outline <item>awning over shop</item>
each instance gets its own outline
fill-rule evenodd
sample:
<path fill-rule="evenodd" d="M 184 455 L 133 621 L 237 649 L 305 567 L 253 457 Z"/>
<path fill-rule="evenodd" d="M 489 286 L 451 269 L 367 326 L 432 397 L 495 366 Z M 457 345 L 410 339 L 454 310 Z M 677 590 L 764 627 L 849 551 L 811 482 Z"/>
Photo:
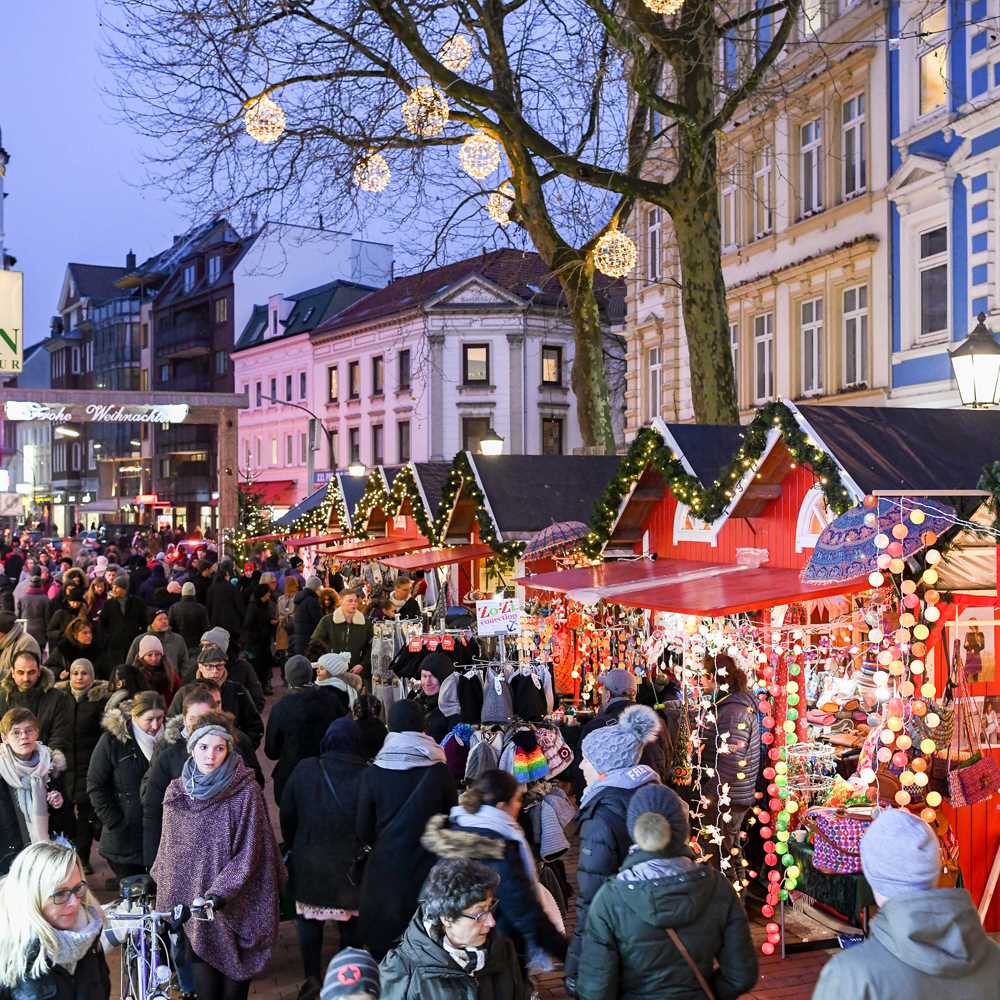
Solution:
<path fill-rule="evenodd" d="M 563 593 L 583 603 L 595 603 L 599 600 L 652 610 L 706 616 L 715 616 L 760 610 L 794 602 L 824 598 L 869 589 L 867 581 L 816 586 L 803 585 L 796 570 L 677 560 L 640 560 L 604 564 L 592 567 L 523 577 L 516 582 L 528 588 Z"/>
<path fill-rule="evenodd" d="M 268 506 L 273 506 L 289 508 L 295 503 L 295 480 L 277 480 L 273 481 L 256 481 L 251 484 L 241 484 L 241 491 L 256 496 L 261 504 Z"/>
<path fill-rule="evenodd" d="M 385 539 L 361 541 L 354 544 L 323 551 L 323 554 L 332 555 L 339 559 L 344 559 L 352 561 L 362 561 L 370 559 L 380 559 L 384 556 L 398 555 L 427 547 L 429 543 L 426 538 L 420 536 L 415 538 L 403 539 Z"/>
<path fill-rule="evenodd" d="M 285 543 L 287 548 L 295 549 L 303 547 L 342 541 L 344 537 L 342 533 L 327 534 L 310 536 L 298 538 L 290 539 Z"/>
<path fill-rule="evenodd" d="M 493 553 L 492 547 L 484 543 L 462 545 L 429 547 L 409 554 L 383 560 L 386 565 L 402 572 L 431 569 L 486 557 Z"/>

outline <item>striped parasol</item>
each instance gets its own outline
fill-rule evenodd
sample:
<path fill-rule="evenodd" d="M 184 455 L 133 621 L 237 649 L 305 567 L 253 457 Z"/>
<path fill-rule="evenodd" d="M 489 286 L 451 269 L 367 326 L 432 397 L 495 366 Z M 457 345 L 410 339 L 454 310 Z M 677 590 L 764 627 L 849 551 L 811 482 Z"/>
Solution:
<path fill-rule="evenodd" d="M 524 554 L 524 559 L 536 559 L 545 556 L 552 556 L 576 547 L 588 535 L 589 527 L 581 521 L 554 522 L 540 531 L 528 542 Z"/>

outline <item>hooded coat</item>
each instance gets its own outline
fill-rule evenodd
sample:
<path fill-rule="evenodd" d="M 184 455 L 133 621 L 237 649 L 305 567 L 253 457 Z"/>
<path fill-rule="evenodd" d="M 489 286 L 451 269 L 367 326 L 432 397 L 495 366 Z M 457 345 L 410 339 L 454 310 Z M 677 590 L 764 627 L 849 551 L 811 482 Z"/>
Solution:
<path fill-rule="evenodd" d="M 275 801 L 281 804 L 283 788 L 298 763 L 306 758 L 319 756 L 322 739 L 331 722 L 345 714 L 344 706 L 335 689 L 310 684 L 303 687 L 291 688 L 288 693 L 274 704 L 268 718 L 264 746 L 265 756 L 277 762 L 272 774 Z"/>
<path fill-rule="evenodd" d="M 293 600 L 293 625 L 291 641 L 293 653 L 303 655 L 313 634 L 323 617 L 317 594 L 308 588 L 304 588 L 296 593 Z"/>
<path fill-rule="evenodd" d="M 199 648 L 201 637 L 210 627 L 207 609 L 192 596 L 188 597 L 183 596 L 169 609 L 168 618 L 171 630 L 181 636 L 189 651 L 196 653 Z"/>
<path fill-rule="evenodd" d="M 19 622 L 15 622 L 9 631 L 0 635 L 0 677 L 6 677 L 9 673 L 18 654 L 24 651 L 33 651 L 41 663 L 41 648 L 38 643 L 23 627 Z"/>
<path fill-rule="evenodd" d="M 76 804 L 88 802 L 87 777 L 90 760 L 102 734 L 102 719 L 112 692 L 107 681 L 96 681 L 80 699 L 73 698 L 67 681 L 56 684 L 56 688 L 66 693 L 70 697 L 73 721 L 72 744 L 64 750 L 67 762 L 65 784 L 68 800 Z"/>
<path fill-rule="evenodd" d="M 119 665 L 126 662 L 127 653 L 133 639 L 146 631 L 149 619 L 148 611 L 142 600 L 133 594 L 128 594 L 123 601 L 110 596 L 100 614 L 100 626 L 107 643 L 103 657 L 106 675 L 110 677 L 110 672 Z"/>
<path fill-rule="evenodd" d="M 11 708 L 26 708 L 33 712 L 39 722 L 40 732 L 39 741 L 52 749 L 66 752 L 73 742 L 73 713 L 71 696 L 55 687 L 55 675 L 46 667 L 42 667 L 38 682 L 26 692 L 19 691 L 9 672 L 0 679 L 0 718 Z"/>
<path fill-rule="evenodd" d="M 160 847 L 150 872 L 157 885 L 156 907 L 167 911 L 180 904 L 188 905 L 193 896 L 216 896 L 219 904 L 213 921 L 189 921 L 184 932 L 195 955 L 234 981 L 244 981 L 257 976 L 268 964 L 278 935 L 279 897 L 285 874 L 263 796 L 251 770 L 240 760 L 229 786 L 207 800 L 192 799 L 183 788 L 183 777 L 172 780 L 164 797 L 164 821 Z"/>
<path fill-rule="evenodd" d="M 356 829 L 360 842 L 374 846 L 365 867 L 362 886 L 359 930 L 360 940 L 380 959 L 400 937 L 417 908 L 420 890 L 436 858 L 421 845 L 421 838 L 432 815 L 449 811 L 457 802 L 456 786 L 447 765 L 442 762 L 406 770 L 393 770 L 374 765 L 366 770 L 361 782 Z"/>
<path fill-rule="evenodd" d="M 701 761 L 702 768 L 715 769 L 716 779 L 703 785 L 703 793 L 715 797 L 722 782 L 730 785 L 730 797 L 733 805 L 748 806 L 753 803 L 761 751 L 760 730 L 756 699 L 748 692 L 735 692 L 717 701 L 715 708 L 716 722 L 708 722 L 702 732 L 703 747 Z M 726 742 L 729 748 L 729 753 L 718 753 L 716 747 L 717 737 L 729 733 Z"/>
<path fill-rule="evenodd" d="M 579 1000 L 700 1000 L 705 996 L 689 967 L 666 933 L 668 928 L 675 931 L 719 1000 L 734 1000 L 750 990 L 757 982 L 757 960 L 744 907 L 726 879 L 710 865 L 699 864 L 682 848 L 679 853 L 632 850 L 621 867 L 621 876 L 606 881 L 590 904 L 576 984 Z"/>
<path fill-rule="evenodd" d="M 310 757 L 299 762 L 286 782 L 280 801 L 280 824 L 283 842 L 291 850 L 290 875 L 295 901 L 313 906 L 357 911 L 360 905 L 360 887 L 352 884 L 347 875 L 360 848 L 355 829 L 361 779 L 367 765 L 365 759 L 345 753 L 331 752 L 319 757 Z"/>
<path fill-rule="evenodd" d="M 1000 978 L 1000 947 L 986 935 L 967 889 L 929 889 L 892 897 L 882 907 L 870 925 L 868 938 L 862 943 L 833 957 L 824 967 L 813 994 L 813 1000 L 866 1000 L 887 997 L 904 997 L 909 1000 L 974 1000 L 996 995 Z"/>
<path fill-rule="evenodd" d="M 519 844 L 494 830 L 483 827 L 454 827 L 445 816 L 434 816 L 429 822 L 422 843 L 439 858 L 477 860 L 501 876 L 496 895 L 500 905 L 495 914 L 497 930 L 513 942 L 523 968 L 532 950 L 539 949 L 560 960 L 565 958 L 567 943 L 565 936 L 554 926 L 540 903 L 535 883 L 525 869 Z"/>
<path fill-rule="evenodd" d="M 51 606 L 47 594 L 47 588 L 43 585 L 38 587 L 29 587 L 17 603 L 18 616 L 26 620 L 26 630 L 36 641 L 41 649 L 45 649 L 49 621 L 51 612 Z"/>
<path fill-rule="evenodd" d="M 127 699 L 117 697 L 110 702 L 102 720 L 103 733 L 92 755 L 87 776 L 87 792 L 95 812 L 102 825 L 99 852 L 109 861 L 121 864 L 142 865 L 143 836 L 140 788 L 149 765 L 133 734 L 133 722 L 128 712 L 130 705 Z"/>
<path fill-rule="evenodd" d="M 169 629 L 163 632 L 155 632 L 150 626 L 143 635 L 135 636 L 128 650 L 125 662 L 133 665 L 138 655 L 139 645 L 144 635 L 151 635 L 160 640 L 165 656 L 174 666 L 179 676 L 185 676 L 189 667 L 188 658 L 189 660 L 188 648 L 183 638 L 175 632 Z"/>
<path fill-rule="evenodd" d="M 372 627 L 360 612 L 355 612 L 351 621 L 347 621 L 343 611 L 338 607 L 333 613 L 323 616 L 319 623 L 309 638 L 321 641 L 327 646 L 330 652 L 345 652 L 349 654 L 351 667 L 360 664 L 364 667 L 363 673 L 366 678 L 370 677 L 371 667 L 370 661 L 372 640 Z"/>
<path fill-rule="evenodd" d="M 487 953 L 484 968 L 471 976 L 460 968 L 443 947 L 431 939 L 424 926 L 421 916 L 418 912 L 411 920 L 399 945 L 380 963 L 381 1000 L 530 1000 L 533 990 L 521 971 L 512 942 L 495 929 L 487 940 Z"/>
<path fill-rule="evenodd" d="M 176 715 L 167 719 L 162 738 L 157 743 L 141 786 L 141 796 L 143 815 L 143 865 L 149 867 L 155 860 L 161 837 L 163 818 L 163 803 L 169 783 L 181 775 L 184 764 L 188 756 L 185 737 L 183 733 L 183 716 Z M 237 729 L 236 736 L 236 748 L 245 763 L 253 772 L 259 786 L 263 788 L 265 780 L 253 746 L 245 735 Z"/>

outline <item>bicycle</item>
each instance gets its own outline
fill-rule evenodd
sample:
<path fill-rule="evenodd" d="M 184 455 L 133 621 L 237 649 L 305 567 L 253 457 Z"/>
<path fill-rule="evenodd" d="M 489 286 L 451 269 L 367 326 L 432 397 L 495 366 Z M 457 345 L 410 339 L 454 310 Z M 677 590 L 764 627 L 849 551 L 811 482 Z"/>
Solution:
<path fill-rule="evenodd" d="M 153 881 L 148 875 L 137 875 L 121 879 L 121 900 L 104 913 L 112 926 L 125 925 L 126 933 L 121 943 L 120 1000 L 170 1000 L 172 988 L 175 984 L 176 974 L 171 964 L 170 947 L 165 933 L 180 933 L 182 926 L 190 919 L 209 921 L 214 920 L 214 900 L 196 897 L 189 906 L 178 905 L 171 911 L 162 912 L 154 910 Z"/>

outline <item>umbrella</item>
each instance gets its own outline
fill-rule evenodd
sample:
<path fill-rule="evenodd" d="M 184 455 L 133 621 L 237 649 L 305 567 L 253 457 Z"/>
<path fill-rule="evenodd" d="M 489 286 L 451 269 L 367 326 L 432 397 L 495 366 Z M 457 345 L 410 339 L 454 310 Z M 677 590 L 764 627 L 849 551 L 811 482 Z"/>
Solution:
<path fill-rule="evenodd" d="M 534 535 L 527 545 L 523 557 L 527 559 L 535 559 L 574 547 L 588 535 L 589 527 L 581 521 L 554 522 Z"/>
<path fill-rule="evenodd" d="M 955 523 L 956 513 L 949 505 L 934 501 L 908 502 L 904 508 L 897 499 L 879 498 L 875 507 L 856 506 L 838 517 L 821 532 L 808 563 L 801 574 L 801 582 L 809 584 L 847 583 L 866 577 L 878 568 L 877 561 L 880 551 L 875 545 L 876 535 L 888 535 L 892 547 L 888 550 L 890 554 L 905 559 L 927 547 L 925 537 L 929 531 L 937 535 Z M 909 529 L 903 539 L 893 537 L 892 528 L 902 523 Z M 909 519 L 912 510 L 921 510 L 925 517 L 918 526 Z M 875 523 L 867 524 L 865 519 L 868 514 L 876 515 Z"/>

